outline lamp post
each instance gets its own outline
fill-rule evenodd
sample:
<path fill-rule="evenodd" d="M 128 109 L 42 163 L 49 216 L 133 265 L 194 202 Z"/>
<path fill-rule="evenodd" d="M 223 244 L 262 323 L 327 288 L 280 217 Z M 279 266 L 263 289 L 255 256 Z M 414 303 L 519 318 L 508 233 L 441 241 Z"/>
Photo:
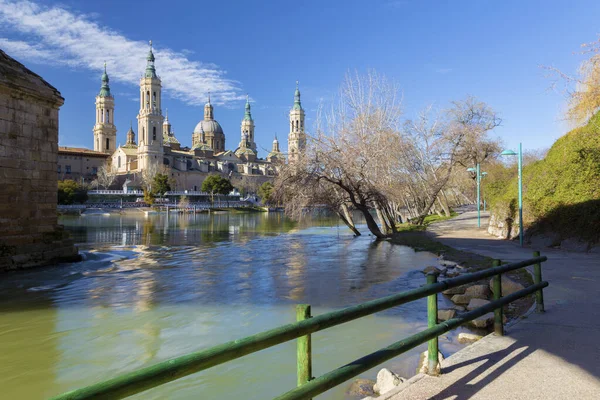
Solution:
<path fill-rule="evenodd" d="M 477 163 L 475 168 L 467 168 L 467 171 L 476 173 L 477 191 L 477 201 L 478 223 L 478 228 L 482 227 L 481 226 L 481 219 L 480 194 L 480 185 L 481 179 L 485 174 L 486 176 L 487 172 L 480 173 L 480 165 L 481 164 Z"/>
<path fill-rule="evenodd" d="M 504 150 L 500 155 L 507 156 L 513 156 L 518 155 L 518 194 L 519 216 L 519 232 L 520 246 L 523 246 L 523 231 L 522 200 L 522 143 L 519 143 L 519 149 L 518 153 L 514 151 L 510 150 Z"/>

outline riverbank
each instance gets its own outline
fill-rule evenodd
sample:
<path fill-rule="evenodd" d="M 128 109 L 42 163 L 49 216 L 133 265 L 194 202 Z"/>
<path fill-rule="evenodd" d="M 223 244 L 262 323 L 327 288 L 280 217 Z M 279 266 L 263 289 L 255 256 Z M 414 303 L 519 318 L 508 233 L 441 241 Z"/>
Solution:
<path fill-rule="evenodd" d="M 417 375 L 387 394 L 378 398 L 392 400 L 441 398 L 498 399 L 528 398 L 535 399 L 562 399 L 566 398 L 593 399 L 600 393 L 600 351 L 596 338 L 600 331 L 600 300 L 597 295 L 597 286 L 600 281 L 600 256 L 593 254 L 584 254 L 553 250 L 543 250 L 548 259 L 543 265 L 543 277 L 551 284 L 544 290 L 545 314 L 530 313 L 524 318 L 516 318 L 506 327 L 505 336 L 499 337 L 492 334 L 454 354 L 441 363 L 442 373 L 440 377 Z M 520 248 L 515 242 L 496 239 L 487 235 L 484 229 L 475 227 L 476 213 L 470 212 L 449 221 L 432 226 L 427 235 L 431 240 L 459 251 L 469 252 L 483 257 L 496 258 L 512 262 L 532 257 L 533 248 Z M 482 213 L 482 227 L 487 225 L 488 213 Z"/>

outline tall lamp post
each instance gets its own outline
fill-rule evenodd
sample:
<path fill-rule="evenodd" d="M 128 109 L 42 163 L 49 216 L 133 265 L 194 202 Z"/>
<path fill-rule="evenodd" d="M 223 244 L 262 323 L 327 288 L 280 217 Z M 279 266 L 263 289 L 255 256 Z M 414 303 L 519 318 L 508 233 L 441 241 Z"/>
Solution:
<path fill-rule="evenodd" d="M 504 150 L 500 155 L 507 156 L 513 156 L 518 155 L 518 195 L 519 217 L 519 232 L 520 246 L 523 246 L 523 220 L 522 211 L 523 207 L 522 194 L 522 143 L 519 143 L 519 149 L 518 153 L 514 151 L 510 150 Z"/>
<path fill-rule="evenodd" d="M 482 176 L 486 175 L 487 173 L 485 172 L 481 173 L 480 170 L 480 165 L 481 164 L 477 163 L 475 168 L 467 168 L 468 173 L 469 172 L 475 172 L 476 174 L 477 190 L 477 201 L 478 223 L 478 228 L 482 227 L 481 226 L 481 220 L 480 193 L 480 185 Z"/>

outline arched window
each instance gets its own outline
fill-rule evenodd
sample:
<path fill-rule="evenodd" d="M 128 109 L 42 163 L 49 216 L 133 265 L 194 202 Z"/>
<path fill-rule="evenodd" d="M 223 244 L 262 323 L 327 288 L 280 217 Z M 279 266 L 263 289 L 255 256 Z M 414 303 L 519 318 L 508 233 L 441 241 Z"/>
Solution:
<path fill-rule="evenodd" d="M 109 150 L 110 146 L 109 147 L 110 139 L 108 138 L 106 138 L 106 150 Z"/>
<path fill-rule="evenodd" d="M 141 140 L 146 141 L 147 138 L 145 136 L 145 127 L 142 127 L 142 133 Z"/>
<path fill-rule="evenodd" d="M 153 141 L 156 141 L 156 127 L 153 127 Z"/>
<path fill-rule="evenodd" d="M 121 168 L 121 158 L 122 157 L 118 156 L 118 161 L 117 159 L 118 163 L 118 168 Z"/>
<path fill-rule="evenodd" d="M 153 106 L 156 106 L 156 92 L 153 92 Z"/>
<path fill-rule="evenodd" d="M 150 98 L 150 93 L 148 90 L 146 93 L 146 108 L 149 108 Z"/>
<path fill-rule="evenodd" d="M 296 121 L 296 129 L 298 130 L 299 125 L 299 121 L 297 119 Z"/>

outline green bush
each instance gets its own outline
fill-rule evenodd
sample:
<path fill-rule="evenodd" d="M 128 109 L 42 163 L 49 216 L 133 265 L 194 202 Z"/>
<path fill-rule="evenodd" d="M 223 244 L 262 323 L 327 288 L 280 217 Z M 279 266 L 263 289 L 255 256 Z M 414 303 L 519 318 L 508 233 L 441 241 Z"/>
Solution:
<path fill-rule="evenodd" d="M 58 204 L 65 205 L 70 205 L 76 203 L 82 204 L 86 202 L 88 198 L 87 187 L 79 184 L 73 180 L 65 180 L 61 181 L 58 181 Z"/>
<path fill-rule="evenodd" d="M 523 168 L 523 219 L 526 227 L 535 227 L 535 231 L 555 232 L 563 237 L 577 237 L 588 240 L 600 236 L 600 213 L 594 211 L 593 207 L 600 198 L 600 112 L 590 119 L 587 125 L 573 130 L 557 140 L 543 160 L 535 162 Z M 502 219 L 509 218 L 516 220 L 517 216 L 518 181 L 516 167 L 492 172 L 483 184 L 493 212 Z"/>

